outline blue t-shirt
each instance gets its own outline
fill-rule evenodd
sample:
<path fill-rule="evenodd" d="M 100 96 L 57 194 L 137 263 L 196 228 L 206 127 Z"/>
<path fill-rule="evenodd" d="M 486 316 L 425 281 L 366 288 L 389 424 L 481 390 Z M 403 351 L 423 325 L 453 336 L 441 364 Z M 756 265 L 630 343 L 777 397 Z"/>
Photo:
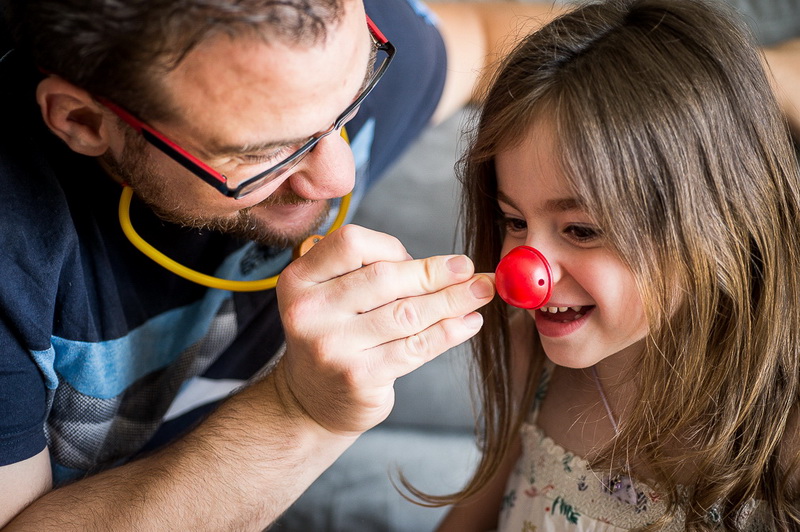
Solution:
<path fill-rule="evenodd" d="M 0 61 L 0 203 L 0 272 L 0 466 L 21 461 L 49 447 L 56 485 L 124 462 L 168 442 L 198 422 L 222 400 L 269 363 L 284 342 L 274 291 L 235 293 L 201 287 L 168 272 L 136 250 L 123 235 L 116 212 L 121 188 L 104 173 L 94 159 L 73 153 L 44 126 L 34 96 L 34 69 L 12 51 Z M 398 50 L 394 63 L 347 127 L 357 167 L 354 206 L 367 189 L 425 127 L 437 105 L 444 84 L 446 60 L 442 39 L 422 5 L 410 0 L 366 0 L 367 13 Z M 214 232 L 192 230 L 164 222 L 134 199 L 131 209 L 132 223 L 143 238 L 182 264 L 223 278 L 243 280 L 260 279 L 276 274 L 290 261 L 290 250 L 261 247 Z"/>

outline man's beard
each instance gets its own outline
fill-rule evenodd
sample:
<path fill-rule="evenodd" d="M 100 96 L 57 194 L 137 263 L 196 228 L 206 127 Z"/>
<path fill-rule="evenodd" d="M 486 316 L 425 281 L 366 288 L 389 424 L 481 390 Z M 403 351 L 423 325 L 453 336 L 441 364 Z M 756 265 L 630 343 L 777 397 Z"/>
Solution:
<path fill-rule="evenodd" d="M 222 232 L 235 237 L 254 241 L 260 244 L 284 248 L 290 248 L 299 244 L 309 236 L 327 220 L 330 210 L 330 204 L 326 202 L 325 208 L 307 227 L 290 231 L 268 226 L 256 216 L 259 210 L 275 206 L 298 205 L 315 202 L 303 198 L 292 192 L 277 196 L 273 194 L 258 204 L 240 210 L 232 216 L 216 216 L 208 217 L 186 214 L 186 209 L 181 206 L 183 199 L 168 196 L 158 184 L 169 178 L 158 174 L 155 170 L 146 150 L 147 142 L 134 132 L 130 131 L 126 133 L 125 148 L 119 161 L 107 152 L 100 159 L 107 170 L 133 188 L 139 198 L 162 220 L 182 226 Z"/>

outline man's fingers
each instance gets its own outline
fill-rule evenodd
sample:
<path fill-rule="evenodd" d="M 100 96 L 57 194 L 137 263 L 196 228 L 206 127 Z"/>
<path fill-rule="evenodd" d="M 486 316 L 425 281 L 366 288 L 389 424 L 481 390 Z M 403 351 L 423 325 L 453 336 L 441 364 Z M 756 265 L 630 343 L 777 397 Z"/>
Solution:
<path fill-rule="evenodd" d="M 376 382 L 390 382 L 411 372 L 446 351 L 468 340 L 478 332 L 483 322 L 482 316 L 476 312 L 472 312 L 464 316 L 442 320 L 417 334 L 393 341 L 375 348 L 369 353 L 372 376 Z"/>
<path fill-rule="evenodd" d="M 450 255 L 430 257 L 423 259 L 394 262 L 382 261 L 370 264 L 350 274 L 331 281 L 331 294 L 336 294 L 337 300 L 343 308 L 353 309 L 357 313 L 365 313 L 394 301 L 434 293 L 454 284 L 468 280 L 472 276 L 474 269 L 472 262 L 464 255 Z M 466 309 L 461 315 L 473 309 Z"/>
<path fill-rule="evenodd" d="M 281 277 L 291 277 L 294 281 L 306 286 L 325 282 L 339 277 L 359 269 L 363 266 L 379 261 L 403 261 L 411 259 L 405 248 L 399 240 L 392 236 L 354 225 L 345 225 L 327 236 L 317 243 L 302 256 L 285 269 Z"/>
<path fill-rule="evenodd" d="M 491 301 L 494 294 L 493 284 L 486 275 L 478 275 L 464 282 L 449 286 L 436 292 L 396 300 L 359 316 L 354 323 L 364 336 L 363 345 L 377 345 L 416 335 L 443 320 L 465 316 Z"/>

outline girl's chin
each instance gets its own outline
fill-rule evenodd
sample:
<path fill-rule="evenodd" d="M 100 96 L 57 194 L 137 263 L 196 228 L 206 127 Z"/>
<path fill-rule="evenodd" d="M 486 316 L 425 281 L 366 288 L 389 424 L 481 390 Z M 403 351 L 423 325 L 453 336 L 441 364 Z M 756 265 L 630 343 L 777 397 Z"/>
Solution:
<path fill-rule="evenodd" d="M 577 356 L 573 353 L 563 353 L 559 350 L 545 348 L 545 353 L 548 359 L 554 364 L 561 367 L 572 369 L 586 369 L 592 367 L 598 362 L 602 360 L 602 357 L 598 360 L 593 358 L 589 358 L 581 356 Z"/>

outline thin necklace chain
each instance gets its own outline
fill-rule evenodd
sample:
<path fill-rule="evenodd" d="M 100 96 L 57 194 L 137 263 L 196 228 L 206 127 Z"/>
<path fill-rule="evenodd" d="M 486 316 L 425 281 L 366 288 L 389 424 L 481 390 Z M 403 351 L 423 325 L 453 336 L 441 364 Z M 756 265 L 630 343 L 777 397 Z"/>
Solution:
<path fill-rule="evenodd" d="M 619 433 L 618 424 L 613 414 L 608 401 L 601 382 L 599 378 L 597 373 L 596 366 L 592 366 L 591 368 L 594 381 L 604 406 L 607 412 L 609 420 L 613 428 L 616 435 L 620 434 Z"/>
<path fill-rule="evenodd" d="M 599 394 L 607 413 L 610 422 L 614 429 L 615 435 L 619 434 L 618 424 L 609 404 L 601 382 L 597 373 L 596 366 L 591 366 L 592 374 Z M 612 493 L 616 493 L 623 488 L 625 483 L 623 482 L 625 478 L 629 479 L 630 465 L 627 461 L 624 470 L 627 473 L 619 473 L 607 478 L 607 485 Z"/>

